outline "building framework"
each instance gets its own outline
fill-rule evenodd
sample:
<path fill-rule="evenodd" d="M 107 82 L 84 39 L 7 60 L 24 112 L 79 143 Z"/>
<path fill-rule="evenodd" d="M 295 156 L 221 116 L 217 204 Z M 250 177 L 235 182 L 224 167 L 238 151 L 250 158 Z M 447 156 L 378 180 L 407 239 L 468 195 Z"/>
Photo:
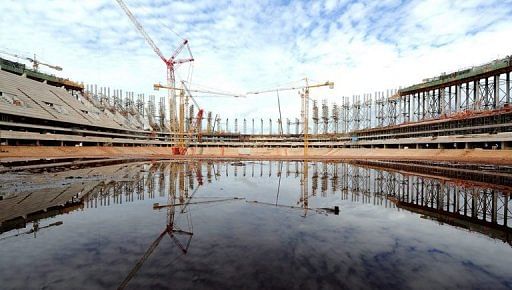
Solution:
<path fill-rule="evenodd" d="M 512 56 L 485 64 L 425 80 L 422 83 L 401 89 L 347 97 L 340 97 L 337 103 L 312 102 L 311 129 L 308 135 L 309 147 L 351 148 L 356 147 L 375 148 L 510 149 L 512 145 L 512 125 L 511 86 Z M 85 85 L 33 71 L 17 63 L 0 58 L 0 138 L 3 145 L 104 146 L 175 146 L 180 137 L 169 125 L 166 115 L 167 100 L 150 95 L 141 94 L 89 84 Z M 220 114 L 208 112 L 198 122 L 199 131 L 193 129 L 195 107 L 191 104 L 186 111 L 185 126 L 188 146 L 201 147 L 302 147 L 304 143 L 304 124 L 297 118 L 283 120 L 269 116 L 257 119 L 248 119 L 243 116 L 231 120 L 221 118 Z"/>

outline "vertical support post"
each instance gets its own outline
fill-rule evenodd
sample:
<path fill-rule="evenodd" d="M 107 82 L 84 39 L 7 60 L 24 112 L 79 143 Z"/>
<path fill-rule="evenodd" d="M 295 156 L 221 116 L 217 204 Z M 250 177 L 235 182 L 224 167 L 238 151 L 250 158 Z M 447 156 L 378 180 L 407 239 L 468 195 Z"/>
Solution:
<path fill-rule="evenodd" d="M 448 88 L 448 95 L 446 97 L 447 101 L 446 106 L 446 110 L 445 114 L 450 115 L 451 115 L 452 109 L 452 88 L 451 84 Z"/>
<path fill-rule="evenodd" d="M 461 85 L 458 85 L 458 83 L 455 87 L 455 112 L 459 112 L 461 108 L 460 109 L 461 103 Z"/>
<path fill-rule="evenodd" d="M 489 106 L 491 106 L 490 101 L 491 103 L 490 97 L 489 80 L 489 78 L 487 77 L 485 79 L 484 96 L 483 95 L 484 103 L 484 109 L 489 109 Z"/>
<path fill-rule="evenodd" d="M 466 110 L 470 110 L 472 109 L 469 105 L 469 101 L 470 95 L 469 88 L 470 84 L 469 82 L 465 84 L 465 102 L 463 107 L 466 112 Z M 462 91 L 461 93 L 461 103 L 462 101 Z M 462 84 L 461 86 L 461 91 L 462 89 Z M 474 98 L 473 101 L 475 101 Z"/>
<path fill-rule="evenodd" d="M 505 93 L 505 102 L 506 104 L 510 104 L 510 97 L 511 99 L 510 93 L 511 95 L 510 86 L 510 72 L 507 72 L 506 75 Z"/>
<path fill-rule="evenodd" d="M 423 91 L 422 96 L 422 106 L 421 104 L 422 110 L 422 118 L 420 119 L 424 120 L 426 115 L 425 114 L 426 110 L 425 109 L 425 105 L 426 93 L 427 92 Z"/>
<path fill-rule="evenodd" d="M 444 87 L 443 89 L 439 88 L 438 90 L 437 99 L 437 104 L 436 111 L 438 119 L 440 117 L 441 117 L 442 114 L 444 114 L 444 108 L 443 104 L 444 100 Z"/>
<path fill-rule="evenodd" d="M 473 83 L 473 92 L 474 110 L 480 110 L 480 85 L 479 87 L 480 80 L 475 80 Z M 469 97 L 469 82 L 467 85 L 467 94 Z"/>
<path fill-rule="evenodd" d="M 413 95 L 408 95 L 406 96 L 407 100 L 407 122 L 410 122 L 411 120 L 411 98 L 413 98 Z"/>
<path fill-rule="evenodd" d="M 493 85 L 493 94 L 494 98 L 493 105 L 493 109 L 497 109 L 498 108 L 500 104 L 499 105 L 500 100 L 499 95 L 500 97 L 499 88 L 499 76 L 501 75 L 497 74 L 499 75 L 494 75 L 493 80 L 494 80 Z"/>

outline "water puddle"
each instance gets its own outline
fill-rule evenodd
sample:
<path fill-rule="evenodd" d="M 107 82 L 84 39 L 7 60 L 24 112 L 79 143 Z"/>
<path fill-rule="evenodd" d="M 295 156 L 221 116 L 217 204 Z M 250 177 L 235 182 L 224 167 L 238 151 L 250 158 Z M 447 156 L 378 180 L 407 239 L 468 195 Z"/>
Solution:
<path fill-rule="evenodd" d="M 506 186 L 446 177 L 342 163 L 270 161 L 254 162 L 162 161 L 158 162 L 138 162 L 41 174 L 7 173 L 0 175 L 0 280 L 2 289 L 168 289 L 267 289 L 412 288 L 472 288 L 503 289 L 512 288 L 512 233 L 511 224 L 512 206 Z"/>

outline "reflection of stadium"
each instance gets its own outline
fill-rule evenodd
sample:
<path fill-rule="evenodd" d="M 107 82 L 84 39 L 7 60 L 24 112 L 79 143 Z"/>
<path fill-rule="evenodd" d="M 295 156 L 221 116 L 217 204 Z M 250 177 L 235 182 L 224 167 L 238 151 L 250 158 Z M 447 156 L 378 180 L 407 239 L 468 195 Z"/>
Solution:
<path fill-rule="evenodd" d="M 512 214 L 508 186 L 497 184 L 489 184 L 439 176 L 387 169 L 383 165 L 375 168 L 358 166 L 345 163 L 331 163 L 309 162 L 308 181 L 304 182 L 302 173 L 304 166 L 303 162 L 273 161 L 237 163 L 227 162 L 214 163 L 209 161 L 183 162 L 160 161 L 151 163 L 137 162 L 86 169 L 72 170 L 55 174 L 51 183 L 57 184 L 62 181 L 66 184 L 57 187 L 37 182 L 37 177 L 33 177 L 33 184 L 24 191 L 7 194 L 0 202 L 0 232 L 25 227 L 27 223 L 75 210 L 87 210 L 87 208 L 112 205 L 159 197 L 176 197 L 176 203 L 185 204 L 195 189 L 205 181 L 209 183 L 229 178 L 238 177 L 259 179 L 276 177 L 297 179 L 297 187 L 302 184 L 307 186 L 301 196 L 297 196 L 298 203 L 303 206 L 305 197 L 317 196 L 322 197 L 339 195 L 342 200 L 365 203 L 403 209 L 418 213 L 425 217 L 487 235 L 512 244 L 510 221 Z M 73 176 L 82 176 L 79 180 Z M 169 199 L 170 204 L 175 199 Z"/>

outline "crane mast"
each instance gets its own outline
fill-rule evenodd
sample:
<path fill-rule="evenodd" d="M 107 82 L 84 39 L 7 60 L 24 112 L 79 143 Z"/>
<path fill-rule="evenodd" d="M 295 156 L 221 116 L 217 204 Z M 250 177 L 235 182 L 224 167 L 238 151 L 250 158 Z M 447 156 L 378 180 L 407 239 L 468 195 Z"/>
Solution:
<path fill-rule="evenodd" d="M 172 54 L 169 58 L 166 58 L 158 47 L 133 14 L 122 0 L 115 0 L 131 21 L 135 27 L 160 59 L 165 63 L 167 74 L 167 86 L 172 87 L 176 87 L 175 71 L 180 64 L 194 61 L 189 45 L 188 39 L 184 39 L 180 45 Z M 170 130 L 175 132 L 179 131 L 179 127 L 176 109 L 176 93 L 173 89 L 168 91 L 169 107 L 169 114 Z M 183 59 L 175 59 L 177 57 L 186 46 L 189 56 L 190 57 Z"/>
<path fill-rule="evenodd" d="M 180 118 L 178 126 L 178 139 L 177 146 L 179 154 L 183 154 L 186 150 L 187 145 L 184 127 L 185 119 L 184 117 L 185 113 L 184 102 L 185 104 L 185 92 L 191 97 L 191 92 L 196 92 L 222 96 L 230 96 L 238 98 L 241 97 L 245 97 L 244 95 L 236 94 L 231 94 L 222 92 L 218 92 L 207 90 L 201 90 L 191 89 L 187 87 L 182 80 L 180 88 L 171 86 L 167 86 L 160 84 L 154 84 L 154 90 L 165 89 L 172 91 L 179 91 L 180 100 L 179 107 L 180 114 Z M 202 114 L 203 110 L 198 107 L 200 110 L 198 114 Z M 199 115 L 198 119 L 201 117 Z"/>
<path fill-rule="evenodd" d="M 252 94 L 259 94 L 280 91 L 296 90 L 300 90 L 299 94 L 301 98 L 301 116 L 303 124 L 304 144 L 304 157 L 307 157 L 308 153 L 308 131 L 309 109 L 309 89 L 314 88 L 327 86 L 331 89 L 335 88 L 334 87 L 334 83 L 329 81 L 321 83 L 314 84 L 310 84 L 306 77 L 304 80 L 306 84 L 303 86 L 289 87 L 272 89 L 257 91 L 246 92 L 247 95 Z"/>

